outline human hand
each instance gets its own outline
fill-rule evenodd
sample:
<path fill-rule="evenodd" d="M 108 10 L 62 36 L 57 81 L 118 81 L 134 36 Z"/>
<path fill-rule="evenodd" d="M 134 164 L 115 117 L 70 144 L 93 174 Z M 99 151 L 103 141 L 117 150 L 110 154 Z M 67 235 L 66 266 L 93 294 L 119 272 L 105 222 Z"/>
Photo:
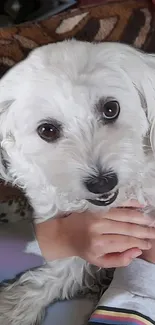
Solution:
<path fill-rule="evenodd" d="M 132 208 L 136 206 L 132 202 L 127 205 L 131 208 L 122 208 L 112 209 L 107 213 L 99 212 L 94 214 L 87 211 L 83 213 L 73 213 L 66 217 L 50 220 L 38 225 L 36 231 L 40 246 L 44 256 L 48 260 L 63 258 L 74 256 L 78 256 L 86 260 L 90 263 L 102 267 L 118 267 L 127 265 L 135 258 L 142 254 L 142 250 L 147 250 L 151 248 L 151 245 L 148 239 L 155 239 L 155 229 L 146 226 L 150 224 L 151 219 L 140 212 Z"/>

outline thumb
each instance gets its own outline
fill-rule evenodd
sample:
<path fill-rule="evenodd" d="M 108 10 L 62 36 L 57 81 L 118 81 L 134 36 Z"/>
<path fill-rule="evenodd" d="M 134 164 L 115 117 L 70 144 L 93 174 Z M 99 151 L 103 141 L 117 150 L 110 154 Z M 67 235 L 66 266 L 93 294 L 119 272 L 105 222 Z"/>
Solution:
<path fill-rule="evenodd" d="M 131 248 L 133 249 L 126 250 L 125 252 L 119 253 L 113 253 L 107 254 L 103 256 L 98 258 L 97 261 L 97 266 L 107 268 L 112 268 L 128 266 L 132 261 L 132 260 L 136 258 L 142 254 L 142 252 L 140 249 L 136 248 Z"/>

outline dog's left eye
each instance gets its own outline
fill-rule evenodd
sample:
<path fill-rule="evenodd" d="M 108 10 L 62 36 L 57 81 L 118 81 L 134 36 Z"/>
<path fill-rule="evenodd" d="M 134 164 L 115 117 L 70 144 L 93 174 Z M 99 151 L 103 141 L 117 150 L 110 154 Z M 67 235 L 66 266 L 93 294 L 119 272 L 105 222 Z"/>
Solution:
<path fill-rule="evenodd" d="M 105 121 L 106 119 L 106 122 L 114 121 L 119 115 L 120 111 L 120 107 L 119 103 L 115 100 L 111 100 L 111 101 L 106 102 L 102 107 L 101 113 L 104 115 L 102 115 L 104 119 Z"/>
<path fill-rule="evenodd" d="M 56 125 L 49 123 L 44 123 L 40 125 L 39 125 L 37 129 L 37 132 L 41 139 L 42 139 L 47 142 L 53 142 L 57 140 L 60 136 L 60 127 L 57 125 Z"/>

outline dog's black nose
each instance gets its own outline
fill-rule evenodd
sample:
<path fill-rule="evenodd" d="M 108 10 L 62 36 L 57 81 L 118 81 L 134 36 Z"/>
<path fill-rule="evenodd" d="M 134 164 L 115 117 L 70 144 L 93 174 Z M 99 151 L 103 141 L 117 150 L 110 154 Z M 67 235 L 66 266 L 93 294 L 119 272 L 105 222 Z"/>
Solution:
<path fill-rule="evenodd" d="M 110 192 L 118 183 L 118 179 L 116 174 L 112 172 L 110 173 L 104 173 L 97 176 L 93 176 L 89 178 L 85 181 L 85 185 L 87 189 L 91 192 L 95 194 L 102 194 Z"/>

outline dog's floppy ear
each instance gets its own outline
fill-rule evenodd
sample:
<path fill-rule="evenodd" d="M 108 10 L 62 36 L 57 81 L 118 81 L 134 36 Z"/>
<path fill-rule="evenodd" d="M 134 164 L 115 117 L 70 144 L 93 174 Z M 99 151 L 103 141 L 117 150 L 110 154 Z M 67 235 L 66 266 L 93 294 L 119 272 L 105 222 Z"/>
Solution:
<path fill-rule="evenodd" d="M 155 119 L 154 119 L 151 126 L 150 133 L 150 139 L 151 147 L 154 155 L 155 157 Z"/>
<path fill-rule="evenodd" d="M 2 101 L 0 104 L 0 178 L 6 181 L 6 182 L 10 182 L 11 180 L 8 172 L 9 168 L 9 158 L 3 144 L 7 141 L 9 141 L 10 135 L 7 129 L 7 126 L 6 117 L 9 109 L 14 100 L 5 100 L 7 101 Z"/>
<path fill-rule="evenodd" d="M 150 143 L 155 157 L 155 55 L 146 54 L 138 51 L 134 49 L 131 49 L 133 56 L 133 60 L 131 60 L 131 65 L 126 64 L 126 71 L 129 77 L 131 78 L 132 82 L 137 90 L 140 98 L 141 104 L 142 107 L 146 115 L 148 121 L 149 127 L 149 129 Z"/>
<path fill-rule="evenodd" d="M 140 99 L 142 108 L 144 109 L 147 119 L 149 123 L 149 134 L 150 144 L 154 155 L 155 157 L 155 109 L 153 105 L 152 104 L 149 108 L 146 99 L 146 97 L 144 97 L 144 93 L 142 94 L 137 88 L 137 90 L 139 94 Z"/>
<path fill-rule="evenodd" d="M 10 69 L 0 80 L 0 178 L 2 178 L 8 182 L 9 180 L 10 182 L 9 170 L 8 165 L 9 167 L 9 157 L 7 151 L 8 144 L 9 145 L 11 145 L 13 138 L 10 131 L 10 125 L 12 122 L 10 117 L 9 116 L 11 109 L 11 107 L 18 95 L 22 77 L 24 69 L 23 67 L 23 63 L 20 62 L 15 66 Z"/>
<path fill-rule="evenodd" d="M 154 55 L 144 54 L 144 62 L 145 64 L 144 69 L 144 73 L 140 83 L 141 93 L 142 91 L 143 101 L 144 105 L 142 107 L 144 108 L 148 122 L 149 122 L 149 135 L 151 147 L 154 155 L 155 157 L 155 57 Z"/>
<path fill-rule="evenodd" d="M 147 106 L 147 110 L 146 114 L 150 125 L 149 135 L 150 137 L 150 141 L 151 147 L 155 158 L 155 55 L 144 54 L 144 59 L 147 67 L 146 72 L 146 80 L 147 81 L 143 82 L 143 89 L 144 95 L 146 99 Z"/>

